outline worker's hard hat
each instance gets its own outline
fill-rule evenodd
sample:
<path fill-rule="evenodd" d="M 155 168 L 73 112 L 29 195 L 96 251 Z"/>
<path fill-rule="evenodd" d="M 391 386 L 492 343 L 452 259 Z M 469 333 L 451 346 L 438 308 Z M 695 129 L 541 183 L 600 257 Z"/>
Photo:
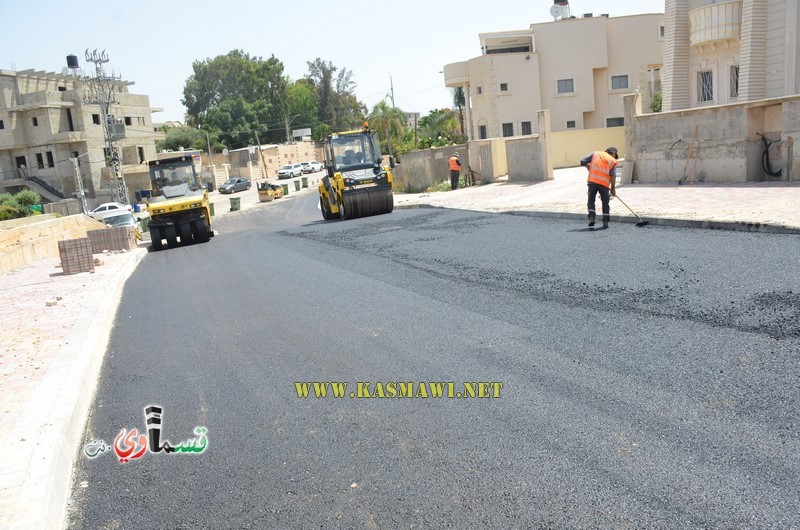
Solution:
<path fill-rule="evenodd" d="M 617 157 L 618 153 L 616 148 L 614 147 L 609 147 L 604 151 L 607 153 L 615 157 Z"/>
<path fill-rule="evenodd" d="M 459 157 L 459 152 L 458 154 L 457 152 L 452 155 L 455 157 Z"/>

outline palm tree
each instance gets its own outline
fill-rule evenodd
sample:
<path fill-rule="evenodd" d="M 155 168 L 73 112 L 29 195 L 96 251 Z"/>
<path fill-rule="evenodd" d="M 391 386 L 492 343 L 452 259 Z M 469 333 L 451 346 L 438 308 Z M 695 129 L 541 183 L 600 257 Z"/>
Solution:
<path fill-rule="evenodd" d="M 465 132 L 464 122 L 463 109 L 466 105 L 465 92 L 463 86 L 459 86 L 452 89 L 453 104 L 458 110 L 459 115 L 460 131 L 462 135 L 466 135 Z"/>
<path fill-rule="evenodd" d="M 392 149 L 391 138 L 400 136 L 405 132 L 406 124 L 406 114 L 398 108 L 389 106 L 384 100 L 375 105 L 368 118 L 368 120 L 372 127 L 382 132 L 388 143 L 389 155 L 393 156 Z"/>

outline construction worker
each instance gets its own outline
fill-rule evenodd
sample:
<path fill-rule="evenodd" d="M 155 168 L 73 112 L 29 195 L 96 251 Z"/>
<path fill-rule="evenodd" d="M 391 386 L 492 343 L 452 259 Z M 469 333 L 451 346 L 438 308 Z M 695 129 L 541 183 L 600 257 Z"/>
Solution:
<path fill-rule="evenodd" d="M 588 180 L 588 218 L 590 227 L 594 227 L 596 218 L 595 205 L 596 196 L 599 192 L 602 203 L 602 218 L 603 228 L 608 228 L 610 217 L 610 195 L 615 195 L 616 173 L 618 155 L 616 147 L 610 147 L 603 151 L 596 151 L 581 160 L 581 165 L 586 167 L 589 173 Z"/>
<path fill-rule="evenodd" d="M 459 155 L 456 151 L 448 160 L 450 172 L 451 190 L 457 190 L 459 178 L 460 174 L 461 166 L 462 165 L 459 159 Z"/>

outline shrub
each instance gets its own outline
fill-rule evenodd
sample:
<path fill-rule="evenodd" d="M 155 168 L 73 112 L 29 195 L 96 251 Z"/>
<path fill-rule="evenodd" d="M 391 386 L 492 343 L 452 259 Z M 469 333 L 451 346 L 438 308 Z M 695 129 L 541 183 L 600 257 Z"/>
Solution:
<path fill-rule="evenodd" d="M 19 211 L 15 208 L 7 204 L 2 204 L 0 207 L 0 221 L 3 221 L 13 219 L 19 217 Z"/>
<path fill-rule="evenodd" d="M 31 211 L 31 206 L 41 203 L 41 198 L 38 193 L 28 188 L 17 193 L 14 198 L 19 205 L 19 209 L 23 216 L 27 216 Z"/>

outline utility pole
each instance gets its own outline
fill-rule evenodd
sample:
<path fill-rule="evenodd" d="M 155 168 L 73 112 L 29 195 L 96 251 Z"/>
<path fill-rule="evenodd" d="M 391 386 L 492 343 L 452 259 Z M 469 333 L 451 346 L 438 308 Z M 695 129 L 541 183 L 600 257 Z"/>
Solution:
<path fill-rule="evenodd" d="M 88 211 L 85 195 L 85 191 L 83 187 L 78 158 L 84 156 L 88 155 L 88 152 L 83 155 L 79 155 L 79 157 L 70 158 L 72 163 L 75 182 L 75 194 L 80 202 L 82 213 L 86 214 Z"/>
<path fill-rule="evenodd" d="M 117 96 L 117 86 L 121 78 L 113 73 L 107 76 L 102 65 L 109 60 L 104 50 L 98 54 L 96 49 L 91 52 L 87 49 L 85 53 L 86 61 L 95 64 L 96 70 L 95 77 L 88 80 L 88 91 L 84 99 L 85 103 L 99 105 L 101 112 L 101 120 L 104 127 L 105 151 L 106 165 L 111 170 L 112 184 L 112 195 L 115 201 L 125 204 L 129 203 L 127 189 L 121 169 L 120 153 L 116 141 L 125 137 L 124 124 L 111 114 L 111 105 L 118 103 Z"/>
<path fill-rule="evenodd" d="M 263 150 L 262 150 L 260 141 L 256 130 L 254 130 L 254 131 L 256 138 L 261 162 L 264 168 L 264 173 L 263 173 L 265 181 L 268 177 L 268 172 L 265 160 L 264 159 Z"/>
<path fill-rule="evenodd" d="M 394 108 L 396 107 L 395 102 L 394 92 L 393 85 L 392 77 L 390 72 L 389 71 L 390 81 L 390 87 L 391 93 L 392 107 Z"/>

